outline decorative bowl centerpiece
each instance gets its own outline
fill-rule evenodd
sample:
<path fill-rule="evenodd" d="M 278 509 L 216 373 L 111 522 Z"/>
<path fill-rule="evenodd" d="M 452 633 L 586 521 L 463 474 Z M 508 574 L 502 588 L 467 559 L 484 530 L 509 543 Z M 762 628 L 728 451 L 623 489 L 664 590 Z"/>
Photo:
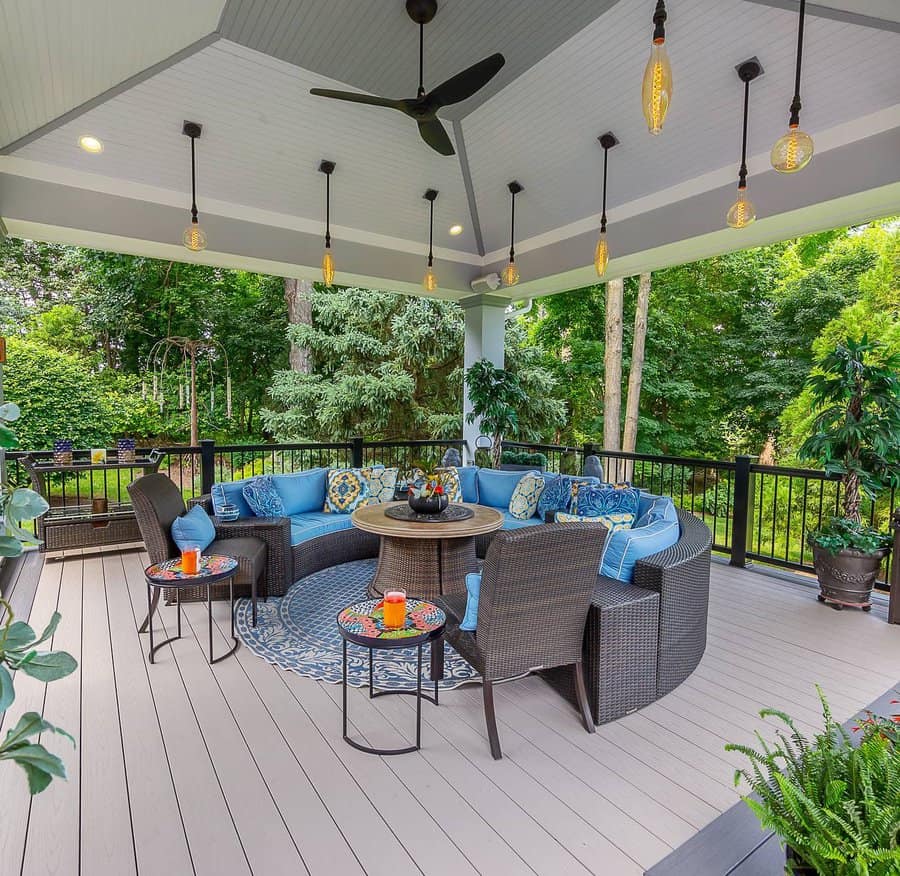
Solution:
<path fill-rule="evenodd" d="M 408 503 L 412 510 L 420 514 L 436 515 L 442 512 L 447 508 L 449 501 L 444 485 L 444 472 L 434 472 L 410 484 L 408 496 Z"/>

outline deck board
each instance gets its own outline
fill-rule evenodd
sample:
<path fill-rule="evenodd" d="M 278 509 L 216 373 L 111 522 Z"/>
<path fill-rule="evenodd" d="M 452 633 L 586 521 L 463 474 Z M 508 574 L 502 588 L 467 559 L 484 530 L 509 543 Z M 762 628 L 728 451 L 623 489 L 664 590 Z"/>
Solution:
<path fill-rule="evenodd" d="M 40 576 L 30 613 L 39 627 L 58 606 L 64 618 L 53 644 L 80 657 L 80 671 L 48 687 L 21 676 L 10 721 L 29 708 L 40 711 L 79 737 L 78 751 L 52 740 L 67 763 L 70 778 L 30 801 L 23 773 L 11 765 L 0 770 L 5 817 L 0 820 L 0 852 L 13 873 L 100 876 L 132 873 L 243 876 L 250 874 L 475 874 L 642 873 L 736 802 L 731 776 L 740 759 L 724 751 L 725 741 L 750 741 L 762 706 L 784 707 L 808 730 L 819 723 L 815 682 L 820 682 L 842 721 L 891 686 L 900 658 L 900 633 L 886 624 L 883 605 L 869 614 L 831 611 L 817 603 L 810 588 L 751 572 L 713 564 L 708 650 L 697 672 L 676 691 L 640 712 L 586 735 L 573 708 L 537 676 L 502 685 L 496 696 L 504 761 L 491 761 L 478 686 L 443 693 L 440 708 L 424 704 L 423 751 L 390 759 L 357 753 L 340 739 L 340 688 L 273 668 L 244 649 L 212 668 L 206 662 L 206 608 L 200 604 L 185 606 L 183 639 L 162 649 L 152 667 L 146 658 L 147 638 L 135 632 L 146 610 L 143 552 L 110 550 L 34 564 L 28 573 Z M 351 731 L 371 744 L 393 746 L 413 730 L 414 703 L 404 696 L 370 700 L 363 690 L 350 691 Z M 225 649 L 229 622 L 226 603 L 214 604 L 216 650 Z M 175 608 L 163 607 L 155 628 L 161 637 L 174 632 Z"/>

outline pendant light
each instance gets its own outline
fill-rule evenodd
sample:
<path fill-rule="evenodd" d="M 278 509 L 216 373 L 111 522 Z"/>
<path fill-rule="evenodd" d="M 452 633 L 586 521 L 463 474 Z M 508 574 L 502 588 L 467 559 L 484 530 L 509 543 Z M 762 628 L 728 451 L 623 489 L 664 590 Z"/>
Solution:
<path fill-rule="evenodd" d="M 425 291 L 430 292 L 434 292 L 437 288 L 437 278 L 433 268 L 433 231 L 434 209 L 434 201 L 438 195 L 438 191 L 433 189 L 427 189 L 423 197 L 430 202 L 429 213 L 429 248 L 427 262 L 427 268 L 423 278 L 422 284 Z"/>
<path fill-rule="evenodd" d="M 188 249 L 195 252 L 203 251 L 207 246 L 207 238 L 198 221 L 198 211 L 196 201 L 195 140 L 201 136 L 202 126 L 196 122 L 184 121 L 182 133 L 191 139 L 191 180 L 192 190 L 191 223 L 183 232 L 183 245 Z"/>
<path fill-rule="evenodd" d="M 515 241 L 515 199 L 517 194 L 523 191 L 522 185 L 518 181 L 513 181 L 508 184 L 508 188 L 511 194 L 511 225 L 510 240 L 509 261 L 507 265 L 503 270 L 501 274 L 502 279 L 505 286 L 512 286 L 518 284 L 520 277 L 519 272 L 515 262 L 514 239 Z"/>
<path fill-rule="evenodd" d="M 323 283 L 328 287 L 333 285 L 335 274 L 335 268 L 334 259 L 331 250 L 330 219 L 330 178 L 336 166 L 333 161 L 322 160 L 318 170 L 326 175 L 326 222 L 325 245 L 322 262 L 322 271 Z"/>
<path fill-rule="evenodd" d="M 604 275 L 608 263 L 609 255 L 606 232 L 607 228 L 606 203 L 608 156 L 609 149 L 617 145 L 619 141 L 610 131 L 598 137 L 600 143 L 604 150 L 602 205 L 600 236 L 595 250 L 594 263 L 597 274 L 600 278 Z"/>
<path fill-rule="evenodd" d="M 734 228 L 744 228 L 756 219 L 755 207 L 746 197 L 747 181 L 747 166 L 746 161 L 748 122 L 749 88 L 751 82 L 763 72 L 759 60 L 754 57 L 742 63 L 736 68 L 739 78 L 744 84 L 743 128 L 742 139 L 742 155 L 739 175 L 738 198 L 726 214 L 727 225 Z"/>
<path fill-rule="evenodd" d="M 657 135 L 661 132 L 668 109 L 673 89 L 673 82 L 671 66 L 665 46 L 665 23 L 667 16 L 664 0 L 658 0 L 653 17 L 654 27 L 651 52 L 645 69 L 642 86 L 642 104 L 644 116 L 651 134 Z"/>
<path fill-rule="evenodd" d="M 803 39 L 806 0 L 800 0 L 795 79 L 795 90 L 790 109 L 789 130 L 775 142 L 771 152 L 771 162 L 774 169 L 782 173 L 794 173 L 804 168 L 813 157 L 814 147 L 812 137 L 799 129 L 799 114 L 801 107 L 800 88 Z"/>

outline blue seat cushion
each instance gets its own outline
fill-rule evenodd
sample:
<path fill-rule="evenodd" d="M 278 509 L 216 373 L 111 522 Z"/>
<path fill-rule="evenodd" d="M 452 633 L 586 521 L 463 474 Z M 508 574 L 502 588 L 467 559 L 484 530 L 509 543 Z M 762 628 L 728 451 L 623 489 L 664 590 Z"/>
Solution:
<path fill-rule="evenodd" d="M 190 546 L 196 546 L 204 551 L 214 539 L 216 535 L 214 523 L 202 506 L 196 505 L 185 514 L 175 518 L 171 526 L 171 537 L 181 551 Z"/>
<path fill-rule="evenodd" d="M 337 514 L 321 511 L 309 512 L 290 516 L 291 526 L 291 544 L 294 545 L 329 533 L 345 530 L 352 528 L 352 522 L 350 516 L 346 514 Z"/>
<path fill-rule="evenodd" d="M 573 484 L 600 485 L 601 481 L 595 477 L 568 475 L 559 475 L 552 473 L 543 473 L 546 484 L 545 488 L 539 500 L 537 512 L 538 516 L 545 520 L 547 512 L 570 511 L 573 492 Z"/>
<path fill-rule="evenodd" d="M 281 498 L 284 509 L 284 515 L 289 516 L 314 511 L 321 511 L 325 504 L 326 483 L 327 469 L 321 467 L 294 473 L 273 475 L 273 480 L 275 488 Z"/>
<path fill-rule="evenodd" d="M 673 500 L 669 497 L 642 492 L 639 498 L 638 507 L 638 518 L 634 525 L 636 529 L 658 520 L 677 521 L 677 515 Z"/>
<path fill-rule="evenodd" d="M 678 540 L 680 533 L 680 527 L 677 520 L 661 520 L 639 527 L 610 533 L 606 538 L 601 556 L 600 575 L 630 583 L 633 579 L 635 563 L 675 544 Z"/>
<path fill-rule="evenodd" d="M 536 516 L 525 519 L 521 519 L 517 518 L 507 510 L 503 510 L 504 521 L 502 527 L 504 529 L 515 529 L 542 524 L 542 520 Z"/>
<path fill-rule="evenodd" d="M 456 466 L 462 494 L 462 501 L 465 503 L 479 503 L 478 481 L 477 478 L 479 470 L 479 466 L 472 465 L 468 466 Z"/>
<path fill-rule="evenodd" d="M 211 489 L 211 496 L 214 513 L 218 515 L 223 505 L 230 504 L 238 508 L 240 517 L 254 517 L 254 513 L 243 495 L 243 486 L 254 478 L 247 478 L 237 481 L 214 483 Z"/>
<path fill-rule="evenodd" d="M 466 631 L 475 631 L 477 627 L 477 618 L 482 576 L 480 573 L 468 573 L 466 576 L 467 600 L 465 614 L 459 628 Z"/>
<path fill-rule="evenodd" d="M 242 494 L 255 515 L 261 517 L 279 517 L 284 516 L 284 508 L 281 497 L 276 489 L 271 475 L 264 475 L 250 479 L 242 488 Z"/>
<path fill-rule="evenodd" d="M 527 472 L 523 471 L 508 471 L 480 468 L 477 473 L 477 480 L 478 500 L 479 504 L 505 510 L 509 507 L 510 500 L 517 485 Z"/>

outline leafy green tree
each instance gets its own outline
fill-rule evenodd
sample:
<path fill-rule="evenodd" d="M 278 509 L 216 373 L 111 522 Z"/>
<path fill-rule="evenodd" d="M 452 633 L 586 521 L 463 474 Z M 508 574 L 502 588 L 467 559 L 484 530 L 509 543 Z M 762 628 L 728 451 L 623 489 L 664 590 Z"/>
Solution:
<path fill-rule="evenodd" d="M 486 358 L 474 363 L 465 373 L 465 378 L 472 410 L 467 416 L 468 423 L 480 422 L 482 429 L 492 437 L 491 455 L 493 467 L 498 468 L 500 464 L 504 437 L 515 439 L 519 437 L 520 429 L 518 413 L 527 401 L 528 397 L 519 379 L 511 372 L 495 366 Z"/>

